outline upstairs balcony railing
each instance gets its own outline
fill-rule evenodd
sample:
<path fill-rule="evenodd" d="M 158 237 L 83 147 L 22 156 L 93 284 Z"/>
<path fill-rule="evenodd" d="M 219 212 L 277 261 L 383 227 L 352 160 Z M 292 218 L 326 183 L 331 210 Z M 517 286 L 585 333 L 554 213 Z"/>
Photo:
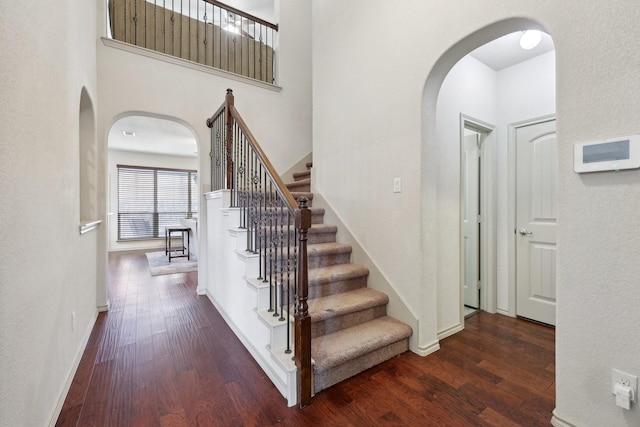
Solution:
<path fill-rule="evenodd" d="M 277 44 L 278 25 L 268 22 L 215 0 L 109 0 L 109 36 L 113 39 L 187 60 L 271 84 L 275 84 L 275 48 Z"/>
<path fill-rule="evenodd" d="M 287 347 L 282 350 L 286 354 L 292 353 L 297 369 L 298 405 L 303 408 L 311 403 L 312 385 L 311 342 L 311 320 L 308 310 L 308 273 L 307 234 L 311 224 L 311 211 L 307 206 L 307 199 L 296 201 L 275 170 L 235 107 L 233 93 L 229 88 L 224 102 L 213 116 L 207 120 L 207 125 L 211 130 L 211 191 L 229 189 L 231 195 L 230 206 L 240 209 L 240 227 L 247 230 L 247 251 L 259 255 L 260 263 L 258 279 L 268 285 L 270 298 L 269 312 L 287 327 Z M 290 331 L 292 318 L 294 322 L 294 330 Z"/>

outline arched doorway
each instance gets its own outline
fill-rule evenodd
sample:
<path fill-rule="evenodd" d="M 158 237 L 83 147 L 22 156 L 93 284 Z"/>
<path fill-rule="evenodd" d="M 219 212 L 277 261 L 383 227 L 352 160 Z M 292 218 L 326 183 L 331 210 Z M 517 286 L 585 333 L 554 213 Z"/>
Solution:
<path fill-rule="evenodd" d="M 555 53 L 547 53 L 545 71 L 535 70 L 526 78 L 519 79 L 516 74 L 525 75 L 526 66 L 521 63 L 495 69 L 469 54 L 490 41 L 505 36 L 516 38 L 526 29 L 541 28 L 535 22 L 525 19 L 512 19 L 491 25 L 463 39 L 444 54 L 430 73 L 423 95 L 423 184 L 436 190 L 437 239 L 438 337 L 443 338 L 464 328 L 464 298 L 466 261 L 469 251 L 464 251 L 465 188 L 470 185 L 477 185 L 479 204 L 484 209 L 477 214 L 475 252 L 479 268 L 477 272 L 479 295 L 477 306 L 485 310 L 515 316 L 515 288 L 512 278 L 515 265 L 509 254 L 513 251 L 515 191 L 510 180 L 511 172 L 510 153 L 513 148 L 510 138 L 514 123 L 555 114 Z M 490 138 L 475 146 L 482 149 L 477 170 L 483 171 L 473 183 L 466 179 L 464 167 L 464 128 L 471 129 L 479 125 Z M 525 108 L 514 108 L 518 101 L 512 91 L 514 87 L 520 87 L 520 105 Z M 527 99 L 527 95 L 540 96 L 544 93 L 548 97 L 544 101 Z M 545 86 L 543 91 L 535 85 Z M 439 153 L 434 159 L 433 152 Z M 555 271 L 552 275 L 555 283 Z"/>
<path fill-rule="evenodd" d="M 143 250 L 164 247 L 164 225 L 178 220 L 176 214 L 183 217 L 197 215 L 199 158 L 200 152 L 196 132 L 186 123 L 176 118 L 145 113 L 133 112 L 123 114 L 116 118 L 109 131 L 108 138 L 108 247 L 109 251 L 126 250 Z M 123 175 L 123 168 L 133 170 L 150 170 L 155 177 L 147 182 L 151 196 L 148 205 L 142 206 L 140 211 L 125 208 L 119 194 L 119 175 Z M 160 188 L 158 174 L 167 175 L 164 180 L 168 180 L 179 172 L 186 174 L 185 189 L 185 207 L 175 208 L 162 205 L 162 197 L 157 194 Z M 173 187 L 166 190 L 176 191 Z M 133 187 L 131 194 L 136 194 Z"/>

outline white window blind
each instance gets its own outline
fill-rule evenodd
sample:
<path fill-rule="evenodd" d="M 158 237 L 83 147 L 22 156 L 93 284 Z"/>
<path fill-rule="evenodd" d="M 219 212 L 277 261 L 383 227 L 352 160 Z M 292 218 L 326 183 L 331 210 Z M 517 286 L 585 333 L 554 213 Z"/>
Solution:
<path fill-rule="evenodd" d="M 147 239 L 165 237 L 165 227 L 180 225 L 180 218 L 190 217 L 197 213 L 198 208 L 197 203 L 197 172 L 192 170 L 182 170 L 118 165 L 118 240 Z"/>

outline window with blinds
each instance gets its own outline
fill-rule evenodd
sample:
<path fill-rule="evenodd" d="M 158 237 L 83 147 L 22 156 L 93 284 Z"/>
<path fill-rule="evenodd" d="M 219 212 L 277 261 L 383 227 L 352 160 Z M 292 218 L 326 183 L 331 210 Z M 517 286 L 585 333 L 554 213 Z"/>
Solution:
<path fill-rule="evenodd" d="M 197 186 L 198 175 L 196 171 L 118 165 L 118 240 L 164 238 L 166 227 L 180 225 L 180 218 L 190 217 L 197 213 Z"/>

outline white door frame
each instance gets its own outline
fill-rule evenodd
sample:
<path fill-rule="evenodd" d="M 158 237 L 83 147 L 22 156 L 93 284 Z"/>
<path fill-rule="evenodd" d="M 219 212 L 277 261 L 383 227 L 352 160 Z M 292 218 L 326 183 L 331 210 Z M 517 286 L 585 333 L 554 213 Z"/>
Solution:
<path fill-rule="evenodd" d="M 496 256 L 497 252 L 496 245 L 496 194 L 495 187 L 496 150 L 495 127 L 496 126 L 460 113 L 460 146 L 462 151 L 464 144 L 464 128 L 468 127 L 478 131 L 485 136 L 482 142 L 481 171 L 481 198 L 480 203 L 482 215 L 481 226 L 481 239 L 480 260 L 481 278 L 480 309 L 495 314 L 497 305 Z M 462 219 L 459 224 L 460 228 L 460 323 L 464 325 L 464 238 Z M 460 218 L 464 217 L 465 202 L 464 197 L 464 174 L 463 165 L 464 161 L 461 150 L 460 163 Z"/>
<path fill-rule="evenodd" d="M 507 168 L 508 178 L 508 200 L 507 231 L 509 238 L 507 239 L 508 245 L 507 251 L 508 257 L 508 312 L 507 314 L 512 317 L 517 317 L 516 308 L 516 241 L 517 237 L 516 230 L 517 227 L 516 222 L 516 132 L 518 128 L 529 126 L 556 119 L 555 114 L 552 114 L 509 124 L 508 147 L 508 164 Z"/>

